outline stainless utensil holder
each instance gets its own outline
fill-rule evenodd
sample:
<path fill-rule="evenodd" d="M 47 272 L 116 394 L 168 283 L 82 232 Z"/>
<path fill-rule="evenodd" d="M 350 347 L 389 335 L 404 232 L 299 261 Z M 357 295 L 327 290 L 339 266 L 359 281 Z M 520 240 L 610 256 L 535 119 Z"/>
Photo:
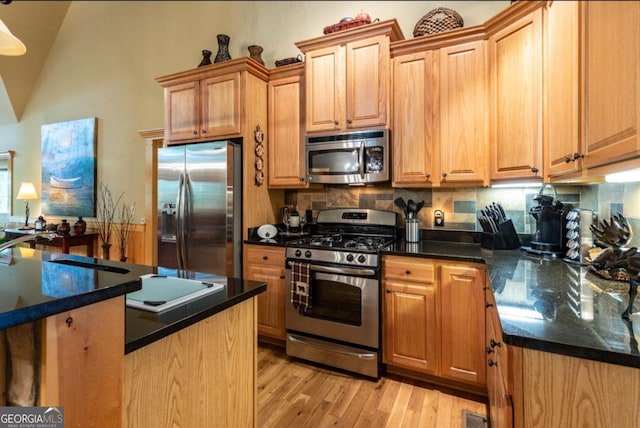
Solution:
<path fill-rule="evenodd" d="M 412 218 L 406 218 L 405 221 L 405 226 L 406 236 L 405 238 L 406 242 L 420 242 L 420 235 L 419 224 L 418 219 Z"/>

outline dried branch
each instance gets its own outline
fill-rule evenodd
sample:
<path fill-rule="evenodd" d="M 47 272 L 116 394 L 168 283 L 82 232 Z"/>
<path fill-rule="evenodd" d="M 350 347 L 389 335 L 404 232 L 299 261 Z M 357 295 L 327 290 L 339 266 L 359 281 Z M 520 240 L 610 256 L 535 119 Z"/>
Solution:
<path fill-rule="evenodd" d="M 97 203 L 97 212 L 96 223 L 102 243 L 102 245 L 110 244 L 112 229 L 114 224 L 114 220 L 117 208 L 123 196 L 123 192 L 115 201 L 112 193 L 107 185 L 100 183 L 99 186 L 99 197 Z"/>
<path fill-rule="evenodd" d="M 119 222 L 115 224 L 116 233 L 118 238 L 121 261 L 126 259 L 126 250 L 132 224 L 134 220 L 135 210 L 135 202 L 129 205 L 123 203 L 120 207 Z"/>

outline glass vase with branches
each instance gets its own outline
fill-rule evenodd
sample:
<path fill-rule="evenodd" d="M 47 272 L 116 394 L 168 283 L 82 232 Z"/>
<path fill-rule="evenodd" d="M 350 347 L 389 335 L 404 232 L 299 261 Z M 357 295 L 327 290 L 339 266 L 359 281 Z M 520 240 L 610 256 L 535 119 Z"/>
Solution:
<path fill-rule="evenodd" d="M 132 225 L 134 220 L 135 210 L 135 203 L 127 204 L 124 203 L 120 205 L 119 214 L 119 220 L 115 225 L 115 230 L 117 235 L 120 255 L 120 261 L 125 262 L 127 258 L 126 251 Z"/>
<path fill-rule="evenodd" d="M 99 183 L 99 195 L 96 206 L 97 208 L 96 224 L 99 234 L 103 251 L 103 258 L 109 259 L 109 252 L 111 245 L 111 237 L 114 225 L 114 221 L 118 206 L 123 196 L 123 192 L 116 200 L 107 184 Z"/>

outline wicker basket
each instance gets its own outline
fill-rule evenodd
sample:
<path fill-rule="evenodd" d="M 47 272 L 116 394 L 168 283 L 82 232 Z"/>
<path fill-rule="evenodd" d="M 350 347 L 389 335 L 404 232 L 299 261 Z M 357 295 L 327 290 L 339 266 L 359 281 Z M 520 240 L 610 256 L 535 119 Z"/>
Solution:
<path fill-rule="evenodd" d="M 303 60 L 301 55 L 296 56 L 298 57 L 291 57 L 278 60 L 275 61 L 275 66 L 278 67 L 292 64 L 302 62 Z"/>
<path fill-rule="evenodd" d="M 340 22 L 336 24 L 328 26 L 324 28 L 324 34 L 328 34 L 349 29 L 354 28 L 371 23 L 371 19 L 367 17 L 363 18 L 357 18 L 352 20 Z"/>
<path fill-rule="evenodd" d="M 434 34 L 463 27 L 464 22 L 461 16 L 455 11 L 451 9 L 441 7 L 432 10 L 422 17 L 415 25 L 413 33 L 414 37 L 418 37 L 423 35 Z"/>

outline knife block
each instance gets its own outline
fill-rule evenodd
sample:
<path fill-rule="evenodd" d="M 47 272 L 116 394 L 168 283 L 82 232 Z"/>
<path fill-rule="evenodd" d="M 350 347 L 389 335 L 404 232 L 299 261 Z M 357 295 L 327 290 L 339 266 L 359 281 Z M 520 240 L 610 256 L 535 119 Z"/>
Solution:
<path fill-rule="evenodd" d="M 513 223 L 511 219 L 510 219 L 498 225 L 499 232 L 493 233 L 482 232 L 480 243 L 482 248 L 494 250 L 508 250 L 520 248 L 521 244 Z"/>

